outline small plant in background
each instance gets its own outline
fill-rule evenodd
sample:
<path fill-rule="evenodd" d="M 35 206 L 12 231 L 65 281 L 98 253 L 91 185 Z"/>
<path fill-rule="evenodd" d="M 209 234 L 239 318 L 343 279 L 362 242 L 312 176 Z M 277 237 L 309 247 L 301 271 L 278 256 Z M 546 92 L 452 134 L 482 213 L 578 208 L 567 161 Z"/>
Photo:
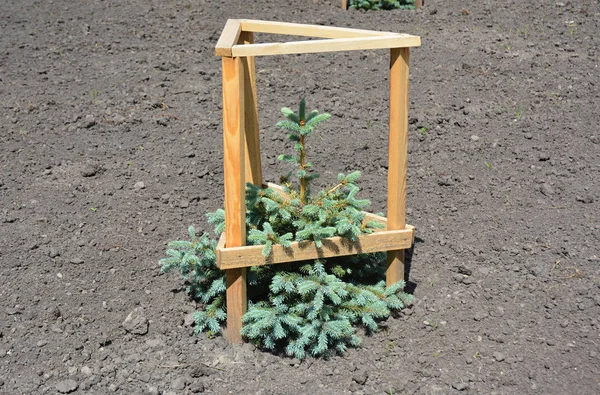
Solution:
<path fill-rule="evenodd" d="M 349 4 L 349 8 L 368 10 L 381 10 L 404 9 L 415 9 L 415 0 L 350 0 Z"/>
<path fill-rule="evenodd" d="M 369 333 L 378 330 L 377 322 L 388 317 L 393 310 L 401 310 L 413 297 L 403 292 L 404 282 L 400 281 L 387 288 L 385 284 L 385 253 L 379 253 L 301 262 L 291 265 L 272 265 L 251 267 L 248 271 L 249 300 L 247 313 L 243 317 L 242 335 L 248 340 L 268 350 L 282 349 L 289 355 L 300 359 L 344 352 L 348 347 L 360 345 L 360 339 L 356 334 L 356 326 L 363 326 Z M 330 118 L 329 114 L 313 111 L 308 113 L 303 99 L 297 113 L 285 107 L 281 110 L 286 118 L 276 125 L 287 132 L 287 137 L 293 145 L 293 153 L 278 156 L 281 161 L 292 164 L 296 168 L 281 178 L 284 192 L 247 183 L 246 194 L 246 214 L 247 242 L 251 245 L 264 245 L 262 253 L 266 258 L 270 255 L 274 244 L 289 246 L 292 241 L 311 240 L 320 248 L 324 238 L 339 236 L 354 240 L 361 234 L 370 233 L 383 225 L 375 221 L 366 221 L 363 209 L 371 203 L 356 197 L 359 190 L 355 183 L 361 174 L 357 171 L 339 175 L 335 185 L 315 193 L 311 191 L 311 182 L 318 177 L 307 157 L 307 138 L 312 135 L 319 124 Z M 196 332 L 207 331 L 212 334 L 218 333 L 226 320 L 225 285 L 224 272 L 217 268 L 215 252 L 216 242 L 205 234 L 198 237 L 191 226 L 189 230 L 190 241 L 174 241 L 168 244 L 167 257 L 160 261 L 163 272 L 178 269 L 188 286 L 187 291 L 193 299 L 201 303 L 202 309 L 194 315 Z M 218 235 L 225 230 L 225 212 L 221 209 L 207 215 Z"/>
<path fill-rule="evenodd" d="M 520 105 L 518 105 L 517 109 L 515 111 L 515 118 L 516 120 L 520 120 L 522 116 L 523 112 L 522 106 Z"/>

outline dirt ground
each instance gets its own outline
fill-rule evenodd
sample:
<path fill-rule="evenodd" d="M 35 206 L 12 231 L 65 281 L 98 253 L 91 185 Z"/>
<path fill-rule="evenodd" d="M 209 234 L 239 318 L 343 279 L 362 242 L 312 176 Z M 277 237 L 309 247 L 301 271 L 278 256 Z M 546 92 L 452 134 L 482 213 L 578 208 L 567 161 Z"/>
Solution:
<path fill-rule="evenodd" d="M 307 0 L 279 1 L 138 0 L 118 1 L 3 1 L 0 22 L 0 394 L 110 393 L 133 394 L 247 393 L 252 394 L 600 394 L 600 112 L 600 5 L 597 0 L 551 1 L 428 1 L 421 11 L 362 12 L 341 10 L 338 1 Z M 328 360 L 295 360 L 260 351 L 247 344 L 233 348 L 222 339 L 194 335 L 190 315 L 197 307 L 188 300 L 176 273 L 160 274 L 158 262 L 170 240 L 185 237 L 188 225 L 210 231 L 203 214 L 223 206 L 220 60 L 212 53 L 227 18 L 250 18 L 404 32 L 422 36 L 422 46 L 411 52 L 408 220 L 419 231 L 408 274 L 416 304 L 383 324 L 383 331 L 363 339 L 363 346 Z M 362 196 L 372 199 L 372 212 L 386 211 L 388 51 L 368 51 L 257 58 L 262 157 L 266 181 L 277 181 L 281 171 L 275 157 L 286 150 L 283 136 L 275 127 L 281 106 L 294 106 L 305 96 L 309 107 L 334 114 L 310 147 L 314 167 L 321 170 L 323 183 L 331 183 L 338 171 L 362 170 Z M 257 34 L 257 42 L 281 39 Z"/>

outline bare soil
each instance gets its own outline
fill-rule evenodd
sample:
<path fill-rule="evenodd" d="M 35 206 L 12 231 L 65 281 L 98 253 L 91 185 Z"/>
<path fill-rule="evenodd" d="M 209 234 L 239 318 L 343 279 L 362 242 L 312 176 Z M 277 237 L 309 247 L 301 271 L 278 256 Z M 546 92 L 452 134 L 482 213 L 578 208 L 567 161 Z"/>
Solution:
<path fill-rule="evenodd" d="M 428 1 L 421 11 L 362 12 L 341 10 L 338 1 L 307 0 L 279 1 L 134 0 L 24 1 L 3 2 L 0 22 L 0 394 L 108 393 L 131 394 L 247 393 L 252 394 L 455 394 L 596 394 L 600 392 L 600 112 L 600 4 L 596 0 L 552 1 Z M 160 274 L 158 263 L 169 240 L 185 237 L 188 224 L 209 232 L 203 213 L 223 206 L 220 60 L 212 52 L 227 18 L 251 18 L 405 32 L 422 36 L 422 47 L 411 52 L 408 220 L 419 231 L 410 266 L 409 287 L 416 299 L 414 306 L 384 323 L 381 331 L 341 357 L 300 361 L 257 350 L 250 345 L 229 347 L 222 337 L 194 336 L 190 313 L 196 311 L 176 274 Z M 338 171 L 362 170 L 362 196 L 372 199 L 372 212 L 386 211 L 388 51 L 368 51 L 257 58 L 262 155 L 266 181 L 277 181 L 281 171 L 275 156 L 286 151 L 283 134 L 275 128 L 281 106 L 294 106 L 305 96 L 310 107 L 334 114 L 310 147 L 314 167 L 322 172 L 322 183 L 332 183 Z M 281 39 L 257 34 L 257 42 Z"/>

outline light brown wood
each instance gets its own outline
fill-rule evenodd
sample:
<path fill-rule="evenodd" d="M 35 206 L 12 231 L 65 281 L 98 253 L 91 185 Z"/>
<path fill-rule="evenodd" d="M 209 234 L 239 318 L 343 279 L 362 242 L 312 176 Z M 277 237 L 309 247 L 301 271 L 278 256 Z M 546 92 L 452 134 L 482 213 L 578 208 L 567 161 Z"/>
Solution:
<path fill-rule="evenodd" d="M 244 72 L 241 58 L 234 58 L 222 57 L 223 87 L 224 155 L 224 173 L 226 238 L 228 247 L 237 247 L 245 245 L 245 184 L 244 179 L 245 169 L 245 121 L 243 117 L 244 111 Z M 230 343 L 238 343 L 242 341 L 240 331 L 242 324 L 242 316 L 247 309 L 246 278 L 246 269 L 226 270 L 227 326 L 227 338 Z"/>
<path fill-rule="evenodd" d="M 227 327 L 226 331 L 228 343 L 237 344 L 242 342 L 241 332 L 242 326 L 242 316 L 246 313 L 247 307 L 247 280 L 246 276 L 247 268 L 226 269 L 226 285 L 227 289 L 226 293 L 227 305 Z"/>
<path fill-rule="evenodd" d="M 423 4 L 423 0 L 416 0 L 415 3 L 415 8 L 417 9 L 421 8 Z"/>
<path fill-rule="evenodd" d="M 245 182 L 249 182 L 259 186 L 262 184 L 262 176 L 258 117 L 258 107 L 256 83 L 256 76 L 255 61 L 254 57 L 241 57 L 244 74 L 244 111 L 245 133 Z M 238 43 L 243 44 L 252 44 L 254 41 L 252 32 L 241 31 Z"/>
<path fill-rule="evenodd" d="M 215 47 L 215 55 L 225 57 L 232 57 L 231 49 L 234 45 L 238 43 L 239 37 L 242 30 L 240 20 L 236 19 L 229 19 L 226 24 L 219 38 Z"/>
<path fill-rule="evenodd" d="M 342 7 L 344 10 L 348 9 L 348 0 L 342 0 Z"/>
<path fill-rule="evenodd" d="M 318 249 L 313 241 L 294 242 L 289 249 L 277 244 L 272 247 L 272 252 L 268 259 L 261 255 L 263 245 L 254 246 L 217 248 L 217 264 L 220 269 L 225 269 L 300 261 L 358 254 L 363 253 L 369 253 L 401 248 L 408 248 L 412 245 L 413 229 L 412 227 L 401 230 L 382 231 L 360 236 L 355 243 L 345 238 L 337 237 L 323 239 L 323 247 Z M 226 237 L 222 234 L 220 245 L 226 244 Z"/>
<path fill-rule="evenodd" d="M 420 45 L 420 37 L 404 34 L 389 34 L 391 35 L 354 38 L 345 38 L 314 40 L 279 43 L 256 44 L 248 45 L 234 45 L 231 50 L 232 56 L 260 56 L 289 54 L 312 53 L 344 51 L 374 49 L 391 48 L 412 47 Z"/>
<path fill-rule="evenodd" d="M 409 48 L 393 48 L 390 54 L 390 119 L 389 123 L 388 172 L 387 230 L 405 229 L 406 185 L 407 159 L 408 127 Z M 387 259 L 386 282 L 388 286 L 404 279 L 404 252 L 397 249 L 388 252 Z"/>
<path fill-rule="evenodd" d="M 367 30 L 316 25 L 314 25 L 271 21 L 251 20 L 241 19 L 242 30 L 257 33 L 264 33 L 299 36 L 325 38 L 354 38 L 376 36 L 385 36 L 398 33 Z"/>

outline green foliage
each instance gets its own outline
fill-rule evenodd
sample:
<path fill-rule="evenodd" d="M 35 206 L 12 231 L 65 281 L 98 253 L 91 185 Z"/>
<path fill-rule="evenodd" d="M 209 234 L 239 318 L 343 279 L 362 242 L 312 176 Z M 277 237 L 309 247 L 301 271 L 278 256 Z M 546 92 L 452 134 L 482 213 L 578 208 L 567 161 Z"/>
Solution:
<path fill-rule="evenodd" d="M 385 254 L 378 253 L 295 263 L 291 265 L 272 265 L 252 267 L 248 271 L 249 308 L 243 319 L 242 336 L 268 350 L 284 350 L 288 355 L 300 358 L 324 356 L 361 344 L 354 328 L 362 325 L 369 333 L 378 330 L 377 322 L 388 317 L 392 311 L 401 309 L 413 297 L 403 292 L 404 282 L 399 282 L 389 287 L 385 286 Z M 357 199 L 359 171 L 338 175 L 336 184 L 314 194 L 310 194 L 310 183 L 317 177 L 306 158 L 307 151 L 306 140 L 320 123 L 330 118 L 329 114 L 316 111 L 306 113 L 306 102 L 302 100 L 297 113 L 285 107 L 281 110 L 286 119 L 277 124 L 287 135 L 294 148 L 294 154 L 279 156 L 280 160 L 292 164 L 296 169 L 282 179 L 285 194 L 272 188 L 263 188 L 247 183 L 246 194 L 247 244 L 264 245 L 262 252 L 265 257 L 270 257 L 273 245 L 278 244 L 288 248 L 293 241 L 311 240 L 320 248 L 325 238 L 341 236 L 354 241 L 359 235 L 370 233 L 384 225 L 376 221 L 366 221 L 362 210 L 369 205 L 369 200 Z M 194 299 L 202 303 L 204 308 L 195 314 L 196 330 L 217 333 L 226 319 L 224 273 L 216 268 L 215 241 L 210 241 L 207 235 L 197 236 L 191 226 L 189 232 L 191 241 L 176 241 L 169 243 L 168 256 L 160 261 L 163 271 L 179 269 L 182 277 L 189 284 L 187 290 Z M 217 234 L 225 230 L 225 214 L 222 209 L 207 215 Z"/>
<path fill-rule="evenodd" d="M 368 10 L 380 10 L 403 9 L 415 9 L 415 0 L 350 0 L 349 4 L 349 8 Z"/>
<path fill-rule="evenodd" d="M 182 278 L 187 284 L 186 292 L 196 301 L 201 303 L 205 306 L 204 310 L 195 314 L 196 332 L 207 330 L 213 333 L 220 333 L 220 325 L 225 322 L 226 317 L 225 306 L 225 280 L 223 272 L 216 267 L 216 241 L 209 239 L 207 234 L 197 237 L 194 227 L 190 226 L 188 230 L 190 241 L 184 240 L 177 240 L 169 243 L 166 253 L 167 257 L 160 260 L 161 270 L 163 272 L 179 269 Z"/>

